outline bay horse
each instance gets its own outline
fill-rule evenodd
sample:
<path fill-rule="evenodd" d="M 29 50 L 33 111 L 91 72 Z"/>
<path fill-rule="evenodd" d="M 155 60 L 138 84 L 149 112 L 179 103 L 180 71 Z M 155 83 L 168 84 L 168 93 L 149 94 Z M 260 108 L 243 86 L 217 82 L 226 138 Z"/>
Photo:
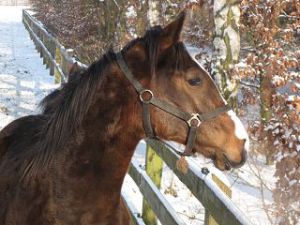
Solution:
<path fill-rule="evenodd" d="M 130 42 L 119 52 L 108 51 L 100 60 L 93 63 L 86 70 L 78 72 L 67 84 L 44 99 L 43 104 L 45 109 L 42 113 L 17 119 L 5 127 L 0 133 L 0 225 L 130 225 L 130 217 L 121 197 L 121 187 L 137 142 L 151 134 L 162 139 L 174 141 L 188 145 L 183 155 L 200 153 L 214 161 L 216 167 L 223 170 L 241 166 L 245 161 L 248 142 L 247 134 L 239 119 L 227 106 L 210 76 L 188 53 L 180 38 L 181 31 L 184 23 L 185 14 L 181 13 L 178 18 L 164 28 L 157 26 L 147 31 L 145 35 Z"/>

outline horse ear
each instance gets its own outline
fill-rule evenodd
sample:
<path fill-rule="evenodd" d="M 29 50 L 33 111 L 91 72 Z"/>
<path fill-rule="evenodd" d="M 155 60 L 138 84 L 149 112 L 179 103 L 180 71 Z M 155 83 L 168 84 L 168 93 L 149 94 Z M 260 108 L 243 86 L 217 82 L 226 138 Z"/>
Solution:
<path fill-rule="evenodd" d="M 132 57 L 138 58 L 143 61 L 144 59 L 145 61 L 146 57 L 145 47 L 139 42 L 137 43 L 133 46 L 130 49 L 128 54 Z"/>
<path fill-rule="evenodd" d="M 180 39 L 181 33 L 185 19 L 186 13 L 185 11 L 182 11 L 175 20 L 166 26 L 163 30 L 163 31 L 160 42 L 160 49 L 163 50 L 167 49 L 177 43 Z"/>

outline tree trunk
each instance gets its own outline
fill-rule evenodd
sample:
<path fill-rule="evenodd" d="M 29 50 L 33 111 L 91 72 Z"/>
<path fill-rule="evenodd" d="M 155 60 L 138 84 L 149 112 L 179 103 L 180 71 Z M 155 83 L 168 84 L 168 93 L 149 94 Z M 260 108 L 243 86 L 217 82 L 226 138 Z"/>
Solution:
<path fill-rule="evenodd" d="M 237 109 L 237 99 L 238 81 L 231 76 L 229 72 L 233 65 L 238 62 L 240 49 L 239 23 L 240 15 L 240 10 L 238 1 L 228 0 L 214 0 L 214 19 L 215 27 L 214 40 L 213 42 L 214 46 L 214 50 L 212 62 L 212 69 L 211 67 L 212 74 L 220 90 L 223 94 L 227 100 L 236 111 Z"/>
<path fill-rule="evenodd" d="M 137 12 L 137 20 L 136 31 L 138 36 L 142 36 L 144 34 L 148 24 L 147 14 L 148 10 L 149 12 L 148 1 L 143 1 L 145 2 L 139 2 L 139 4 Z"/>
<path fill-rule="evenodd" d="M 160 8 L 161 4 L 160 1 L 156 0 L 148 0 L 149 9 L 148 11 L 149 25 L 152 26 L 158 25 L 160 24 L 160 20 L 159 15 L 160 17 L 160 10 L 161 12 Z"/>
<path fill-rule="evenodd" d="M 270 76 L 266 75 L 261 75 L 260 80 L 260 92 L 261 106 L 260 108 L 261 120 L 265 127 L 267 125 L 272 117 L 272 97 L 274 93 L 274 89 L 272 85 L 271 78 Z M 262 145 L 266 158 L 266 165 L 272 165 L 274 162 L 274 154 L 272 140 L 271 134 L 267 131 L 264 131 L 263 138 L 265 139 L 265 143 L 263 147 Z"/>

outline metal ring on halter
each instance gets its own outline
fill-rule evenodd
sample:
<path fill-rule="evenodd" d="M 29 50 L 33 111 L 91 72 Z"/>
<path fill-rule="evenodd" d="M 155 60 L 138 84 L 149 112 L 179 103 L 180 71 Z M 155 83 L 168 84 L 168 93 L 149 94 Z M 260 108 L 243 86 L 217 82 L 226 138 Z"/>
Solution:
<path fill-rule="evenodd" d="M 153 92 L 152 91 L 148 89 L 146 89 L 142 90 L 139 94 L 139 97 L 141 101 L 142 102 L 148 104 L 149 104 L 154 96 Z M 145 93 L 149 93 L 150 94 L 150 98 L 147 100 L 144 99 L 143 96 Z"/>
<path fill-rule="evenodd" d="M 190 127 L 194 126 L 193 122 L 194 120 L 198 123 L 194 125 L 196 126 L 194 127 L 199 127 L 201 123 L 201 120 L 199 118 L 200 115 L 197 113 L 193 113 L 190 115 L 192 115 L 191 117 L 187 122 L 189 126 Z"/>

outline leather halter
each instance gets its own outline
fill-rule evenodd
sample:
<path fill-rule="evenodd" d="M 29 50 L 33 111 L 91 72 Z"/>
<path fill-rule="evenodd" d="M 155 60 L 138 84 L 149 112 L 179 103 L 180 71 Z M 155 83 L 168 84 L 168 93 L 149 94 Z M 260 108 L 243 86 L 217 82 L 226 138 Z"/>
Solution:
<path fill-rule="evenodd" d="M 142 104 L 143 110 L 143 124 L 146 135 L 148 137 L 154 138 L 155 136 L 151 125 L 150 108 L 149 106 L 152 105 L 180 119 L 186 122 L 189 128 L 188 136 L 184 152 L 175 151 L 182 156 L 188 156 L 192 155 L 192 151 L 195 141 L 197 132 L 197 128 L 201 125 L 201 122 L 210 120 L 225 112 L 229 111 L 231 109 L 229 105 L 226 105 L 215 110 L 211 112 L 203 114 L 194 113 L 190 113 L 183 111 L 167 102 L 159 99 L 155 97 L 152 91 L 143 87 L 140 82 L 136 80 L 126 63 L 123 57 L 121 52 L 115 54 L 116 56 L 117 62 L 121 70 L 133 86 L 139 95 L 140 100 Z"/>

